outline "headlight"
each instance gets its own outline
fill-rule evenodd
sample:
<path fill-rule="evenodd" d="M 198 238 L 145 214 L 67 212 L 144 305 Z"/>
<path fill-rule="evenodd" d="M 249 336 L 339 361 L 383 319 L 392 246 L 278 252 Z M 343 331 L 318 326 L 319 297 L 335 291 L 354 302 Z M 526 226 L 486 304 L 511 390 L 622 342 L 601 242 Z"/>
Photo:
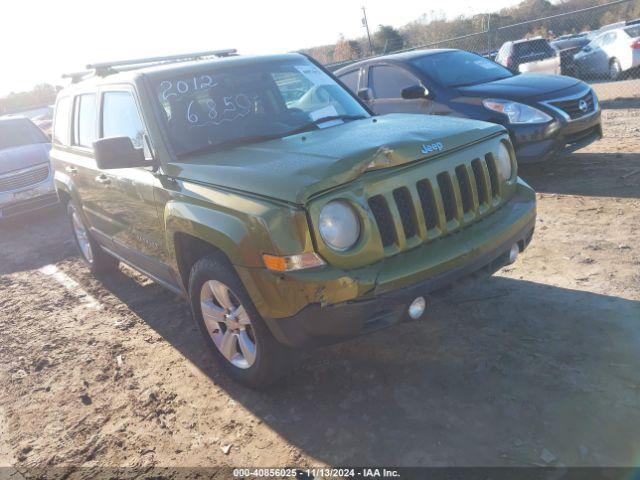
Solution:
<path fill-rule="evenodd" d="M 486 99 L 482 101 L 485 108 L 506 115 L 510 124 L 529 124 L 544 123 L 554 120 L 551 116 L 537 109 L 521 103 L 511 101 L 496 99 Z"/>
<path fill-rule="evenodd" d="M 513 163 L 511 157 L 510 151 L 504 142 L 500 142 L 497 153 L 496 158 L 495 156 L 498 174 L 503 181 L 509 181 L 512 176 Z"/>
<path fill-rule="evenodd" d="M 319 216 L 319 231 L 323 240 L 328 246 L 337 251 L 344 251 L 355 245 L 360 235 L 360 223 L 357 214 L 354 210 L 347 202 L 340 200 L 328 202 L 322 209 Z"/>

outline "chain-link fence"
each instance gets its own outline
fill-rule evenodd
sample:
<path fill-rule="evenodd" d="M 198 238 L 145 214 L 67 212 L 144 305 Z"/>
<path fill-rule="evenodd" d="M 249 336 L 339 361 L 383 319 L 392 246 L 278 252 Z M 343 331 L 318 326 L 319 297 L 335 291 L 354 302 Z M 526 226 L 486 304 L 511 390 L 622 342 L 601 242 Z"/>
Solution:
<path fill-rule="evenodd" d="M 624 80 L 634 80 L 620 83 L 616 93 L 620 96 L 640 96 L 640 0 L 617 0 L 603 4 L 511 24 L 507 24 L 508 18 L 495 14 L 486 14 L 476 23 L 478 30 L 454 37 L 435 41 L 422 45 L 403 49 L 396 52 L 426 49 L 451 48 L 466 50 L 480 54 L 516 71 L 558 74 L 576 77 L 591 83 Z M 329 69 L 336 70 L 354 61 L 329 64 Z M 608 19 L 616 19 L 613 23 L 605 23 Z"/>

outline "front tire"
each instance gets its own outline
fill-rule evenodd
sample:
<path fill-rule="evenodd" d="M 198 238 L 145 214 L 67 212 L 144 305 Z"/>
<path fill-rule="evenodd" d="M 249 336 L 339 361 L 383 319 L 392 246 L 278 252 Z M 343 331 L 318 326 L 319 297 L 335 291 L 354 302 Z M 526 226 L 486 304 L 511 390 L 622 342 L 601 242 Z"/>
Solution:
<path fill-rule="evenodd" d="M 85 225 L 79 209 L 71 200 L 67 205 L 67 213 L 73 232 L 76 245 L 80 254 L 81 258 L 93 274 L 112 272 L 118 269 L 119 261 L 105 252 L 95 241 L 91 236 L 88 229 Z"/>
<path fill-rule="evenodd" d="M 288 371 L 291 350 L 276 341 L 255 307 L 234 269 L 225 257 L 219 254 L 214 254 L 198 260 L 192 268 L 189 280 L 189 296 L 193 316 L 217 362 L 228 375 L 240 383 L 251 388 L 260 388 L 270 385 L 282 377 Z"/>

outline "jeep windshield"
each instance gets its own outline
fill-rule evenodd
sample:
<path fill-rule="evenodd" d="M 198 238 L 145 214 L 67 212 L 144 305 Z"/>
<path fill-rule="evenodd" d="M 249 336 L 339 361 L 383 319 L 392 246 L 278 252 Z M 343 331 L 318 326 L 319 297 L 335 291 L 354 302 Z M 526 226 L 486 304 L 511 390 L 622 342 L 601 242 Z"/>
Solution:
<path fill-rule="evenodd" d="M 264 61 L 239 65 L 220 65 L 207 71 L 200 69 L 174 76 L 167 76 L 154 82 L 155 92 L 164 112 L 169 139 L 177 156 L 185 156 L 206 151 L 211 151 L 288 136 L 306 131 L 329 127 L 370 116 L 354 97 L 317 66 L 303 58 L 290 60 Z"/>

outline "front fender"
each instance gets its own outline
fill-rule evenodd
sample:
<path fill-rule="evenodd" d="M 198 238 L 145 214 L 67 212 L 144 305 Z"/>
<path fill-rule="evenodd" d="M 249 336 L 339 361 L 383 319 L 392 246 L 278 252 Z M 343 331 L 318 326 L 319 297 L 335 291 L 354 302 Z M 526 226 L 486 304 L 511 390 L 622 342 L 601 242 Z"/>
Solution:
<path fill-rule="evenodd" d="M 56 169 L 54 172 L 54 185 L 59 197 L 62 199 L 63 195 L 67 196 L 78 205 L 82 205 L 80 195 L 78 190 L 76 186 L 71 177 L 67 174 Z"/>
<path fill-rule="evenodd" d="M 170 252 L 176 252 L 175 242 L 176 233 L 188 234 L 220 249 L 234 265 L 249 266 L 258 266 L 262 264 L 260 251 L 257 251 L 255 246 L 256 240 L 251 234 L 252 227 L 242 219 L 227 212 L 216 210 L 203 206 L 174 201 L 166 203 L 164 214 L 167 247 Z"/>

